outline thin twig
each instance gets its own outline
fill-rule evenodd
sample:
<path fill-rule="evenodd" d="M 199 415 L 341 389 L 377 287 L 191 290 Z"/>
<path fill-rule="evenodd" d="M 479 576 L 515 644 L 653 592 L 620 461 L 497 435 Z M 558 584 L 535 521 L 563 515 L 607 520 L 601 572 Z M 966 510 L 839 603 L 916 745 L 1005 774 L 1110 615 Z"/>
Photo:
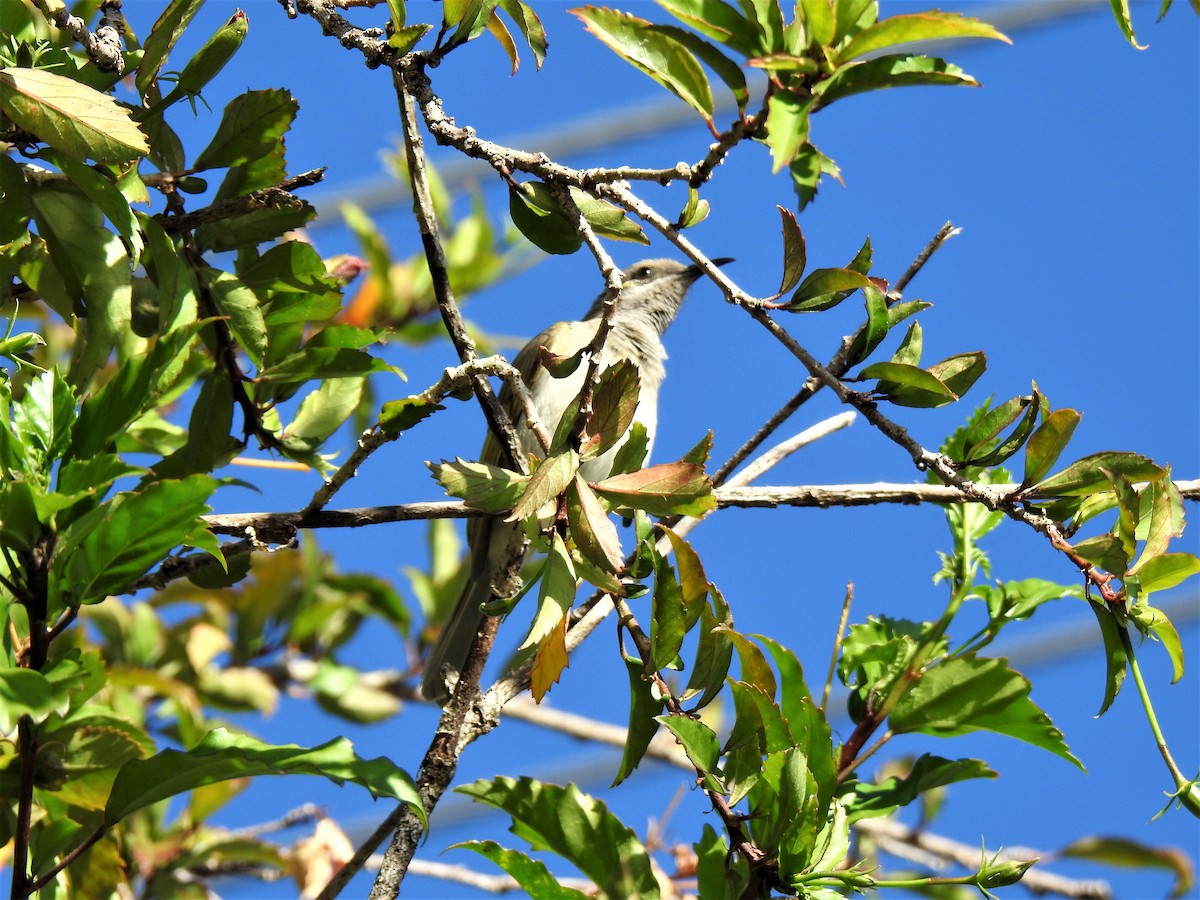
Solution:
<path fill-rule="evenodd" d="M 826 711 L 837 663 L 840 656 L 850 609 L 853 601 L 854 588 L 852 582 L 847 584 L 836 634 L 820 706 L 822 713 Z"/>
<path fill-rule="evenodd" d="M 519 371 L 500 356 L 490 356 L 485 358 L 477 358 L 458 366 L 445 369 L 438 381 L 411 399 L 433 405 L 440 404 L 448 395 L 466 386 L 472 386 L 475 378 L 481 376 L 496 376 L 502 378 L 511 390 L 524 415 L 529 430 L 534 434 L 543 450 L 549 452 L 550 438 L 539 416 L 531 394 Z M 358 470 L 370 455 L 387 443 L 399 437 L 400 433 L 390 433 L 377 425 L 363 433 L 355 449 L 337 471 L 323 483 L 303 511 L 303 516 L 308 517 L 323 509 L 342 486 L 357 474 Z"/>
<path fill-rule="evenodd" d="M 430 189 L 422 139 L 416 117 L 415 100 L 404 78 L 397 74 L 394 79 L 400 106 L 408 171 L 413 197 L 413 207 L 432 280 L 435 297 L 445 328 L 463 364 L 476 360 L 476 349 L 459 311 L 449 280 L 448 269 Z M 512 468 L 527 472 L 527 463 L 512 423 L 484 376 L 474 377 L 471 383 L 491 432 L 497 440 Z"/>
<path fill-rule="evenodd" d="M 771 450 L 763 454 L 727 483 L 726 488 L 734 488 L 748 484 L 795 452 L 839 430 L 849 427 L 857 417 L 853 411 L 846 411 L 827 419 L 774 446 Z"/>

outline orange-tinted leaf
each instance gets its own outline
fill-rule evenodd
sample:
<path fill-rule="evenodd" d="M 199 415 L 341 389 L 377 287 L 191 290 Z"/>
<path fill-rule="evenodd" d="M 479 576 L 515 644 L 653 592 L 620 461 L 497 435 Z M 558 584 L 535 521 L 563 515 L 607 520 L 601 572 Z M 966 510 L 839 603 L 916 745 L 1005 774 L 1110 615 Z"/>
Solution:
<path fill-rule="evenodd" d="M 716 502 L 711 483 L 702 467 L 685 461 L 648 467 L 626 474 L 614 476 L 592 485 L 598 493 L 624 508 L 641 509 L 652 515 L 699 515 L 716 507 Z"/>

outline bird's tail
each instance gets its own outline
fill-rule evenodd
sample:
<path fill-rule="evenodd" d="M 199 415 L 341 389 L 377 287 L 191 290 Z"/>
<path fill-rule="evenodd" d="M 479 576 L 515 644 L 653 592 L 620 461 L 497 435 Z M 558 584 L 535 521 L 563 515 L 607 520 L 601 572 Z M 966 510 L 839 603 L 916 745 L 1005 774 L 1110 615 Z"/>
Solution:
<path fill-rule="evenodd" d="M 491 587 L 487 578 L 474 578 L 467 581 L 450 617 L 427 657 L 422 682 L 422 692 L 426 698 L 443 707 L 448 700 L 451 691 L 446 681 L 456 679 L 464 667 L 473 642 L 484 619 L 481 605 L 491 600 Z"/>

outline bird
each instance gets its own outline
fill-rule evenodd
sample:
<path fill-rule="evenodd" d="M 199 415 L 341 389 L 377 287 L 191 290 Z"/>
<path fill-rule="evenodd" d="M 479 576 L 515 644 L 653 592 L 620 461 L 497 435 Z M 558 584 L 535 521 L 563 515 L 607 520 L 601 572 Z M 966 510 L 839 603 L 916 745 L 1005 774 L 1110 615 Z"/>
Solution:
<path fill-rule="evenodd" d="M 639 397 L 634 419 L 647 429 L 647 454 L 651 450 L 657 425 L 657 398 L 665 373 L 666 352 L 661 337 L 678 312 L 690 287 L 702 274 L 701 267 L 667 259 L 648 259 L 633 264 L 623 271 L 621 291 L 613 323 L 604 346 L 601 363 L 604 370 L 626 359 L 636 366 L 639 376 Z M 493 581 L 506 561 L 511 560 L 513 542 L 520 539 L 521 525 L 490 516 L 470 519 L 467 529 L 469 556 L 467 580 L 449 618 L 428 655 L 423 672 L 422 694 L 442 707 L 449 700 L 451 686 L 462 669 L 485 616 L 481 606 L 494 598 Z M 606 292 L 600 294 L 581 320 L 557 322 L 528 342 L 512 361 L 530 391 L 539 418 L 552 433 L 566 410 L 581 392 L 588 367 L 581 364 L 568 376 L 555 378 L 543 367 L 543 350 L 558 358 L 573 356 L 592 342 L 604 313 Z M 498 398 L 510 416 L 523 452 L 542 456 L 543 452 L 506 382 Z M 629 433 L 606 452 L 581 464 L 578 472 L 585 481 L 596 482 L 609 476 L 616 452 Z M 499 441 L 489 433 L 481 455 L 481 461 L 499 465 L 502 457 Z M 733 261 L 728 258 L 717 258 L 715 266 Z"/>

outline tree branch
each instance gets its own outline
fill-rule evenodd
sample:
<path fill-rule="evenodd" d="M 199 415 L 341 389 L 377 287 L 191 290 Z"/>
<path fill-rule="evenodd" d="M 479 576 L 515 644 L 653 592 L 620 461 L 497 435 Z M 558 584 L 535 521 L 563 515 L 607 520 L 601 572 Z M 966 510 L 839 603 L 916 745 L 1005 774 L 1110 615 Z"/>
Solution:
<path fill-rule="evenodd" d="M 34 0 L 35 5 L 41 13 L 59 29 L 67 32 L 82 48 L 87 56 L 100 71 L 121 75 L 126 70 L 122 52 L 121 41 L 124 31 L 124 23 L 119 0 L 108 0 L 100 5 L 102 15 L 95 33 L 90 32 L 84 20 L 70 14 L 65 4 L 57 3 L 52 11 L 50 0 Z"/>

